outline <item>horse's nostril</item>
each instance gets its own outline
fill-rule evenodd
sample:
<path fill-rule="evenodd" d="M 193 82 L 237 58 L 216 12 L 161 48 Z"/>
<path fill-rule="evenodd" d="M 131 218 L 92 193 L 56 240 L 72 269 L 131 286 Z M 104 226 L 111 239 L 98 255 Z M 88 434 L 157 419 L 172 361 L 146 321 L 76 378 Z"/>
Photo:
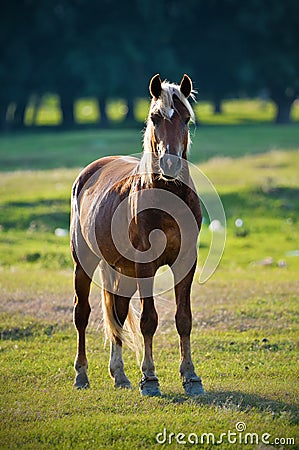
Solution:
<path fill-rule="evenodd" d="M 174 178 L 177 177 L 177 176 L 180 171 L 182 166 L 181 159 L 181 158 L 175 155 L 171 155 L 167 154 L 162 157 L 160 161 L 160 167 L 164 175 Z"/>
<path fill-rule="evenodd" d="M 169 170 L 173 164 L 170 158 L 167 158 L 166 163 L 168 167 Z"/>

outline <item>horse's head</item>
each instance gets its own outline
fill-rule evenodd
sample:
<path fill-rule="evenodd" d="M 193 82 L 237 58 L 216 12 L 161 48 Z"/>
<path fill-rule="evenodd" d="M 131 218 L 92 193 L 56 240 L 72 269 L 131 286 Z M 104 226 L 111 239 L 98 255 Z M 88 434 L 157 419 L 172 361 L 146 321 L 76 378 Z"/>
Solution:
<path fill-rule="evenodd" d="M 187 98 L 192 94 L 192 80 L 186 75 L 183 76 L 180 85 L 171 84 L 166 82 L 162 82 L 158 74 L 151 79 L 149 87 L 152 99 L 146 130 L 147 136 L 150 143 L 151 151 L 155 154 L 156 166 L 162 178 L 171 179 L 175 179 L 179 177 L 183 166 L 182 159 L 187 159 L 187 151 L 189 144 L 189 121 L 194 119 L 194 113 Z"/>

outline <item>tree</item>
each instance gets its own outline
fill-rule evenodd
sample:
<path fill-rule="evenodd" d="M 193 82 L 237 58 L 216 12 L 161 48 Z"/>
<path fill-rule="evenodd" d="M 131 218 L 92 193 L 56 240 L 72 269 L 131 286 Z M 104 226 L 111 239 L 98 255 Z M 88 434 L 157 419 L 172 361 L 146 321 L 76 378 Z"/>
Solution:
<path fill-rule="evenodd" d="M 288 122 L 291 106 L 299 91 L 299 60 L 297 56 L 299 45 L 299 4 L 297 0 L 272 0 L 270 8 L 268 0 L 251 0 L 247 3 L 236 0 L 163 0 L 156 2 L 149 0 L 128 0 L 124 2 L 114 2 L 110 0 L 27 0 L 22 2 L 11 0 L 1 5 L 0 24 L 0 54 L 2 64 L 0 68 L 0 126 L 8 126 L 6 119 L 8 105 L 11 112 L 15 109 L 13 126 L 22 126 L 24 122 L 24 113 L 28 100 L 32 95 L 39 99 L 47 92 L 57 93 L 60 98 L 64 126 L 69 127 L 74 125 L 73 101 L 82 96 L 92 96 L 98 99 L 101 116 L 100 125 L 107 125 L 107 118 L 105 113 L 107 98 L 120 97 L 127 99 L 128 109 L 127 120 L 132 120 L 135 97 L 146 95 L 148 82 L 152 75 L 159 72 L 162 78 L 179 81 L 184 72 L 189 73 L 199 91 L 199 98 L 213 101 L 216 113 L 221 111 L 221 100 L 244 92 L 255 95 L 258 91 L 266 89 L 278 107 L 277 122 Z"/>
<path fill-rule="evenodd" d="M 270 8 L 268 0 L 253 0 L 245 4 L 240 10 L 239 20 L 243 28 L 247 44 L 247 65 L 251 68 L 252 76 L 251 83 L 255 85 L 256 89 L 267 89 L 271 98 L 277 106 L 276 123 L 289 123 L 291 107 L 299 92 L 299 59 L 298 55 L 299 41 L 299 4 L 297 0 L 272 0 Z"/>
<path fill-rule="evenodd" d="M 2 129 L 6 129 L 12 126 L 20 128 L 24 125 L 24 115 L 27 102 L 34 82 L 33 59 L 30 49 L 30 31 L 32 23 L 31 18 L 32 7 L 24 2 L 19 3 L 17 0 L 12 0 L 9 2 L 5 2 L 2 6 L 1 14 L 0 33 L 1 62 L 0 73 L 0 106 L 1 115 L 0 124 Z M 7 117 L 7 111 L 10 104 L 14 113 Z"/>

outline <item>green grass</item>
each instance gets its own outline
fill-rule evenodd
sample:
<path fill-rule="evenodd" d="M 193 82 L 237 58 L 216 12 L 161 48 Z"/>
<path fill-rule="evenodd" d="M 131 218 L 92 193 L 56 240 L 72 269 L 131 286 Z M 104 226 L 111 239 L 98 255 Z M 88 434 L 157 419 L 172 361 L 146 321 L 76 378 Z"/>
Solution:
<path fill-rule="evenodd" d="M 60 328 L 44 322 L 37 325 L 35 320 L 25 322 L 21 317 L 15 317 L 21 332 L 13 328 L 11 318 L 8 331 L 2 329 L 3 338 L 1 344 L 2 370 L 5 375 L 5 391 L 1 399 L 3 411 L 1 432 L 1 448 L 125 448 L 151 448 L 155 446 L 155 436 L 165 428 L 170 432 L 186 434 L 212 432 L 218 440 L 220 434 L 229 430 L 235 432 L 236 423 L 241 421 L 247 425 L 247 432 L 257 433 L 260 437 L 267 432 L 272 437 L 297 437 L 297 412 L 295 404 L 298 393 L 295 365 L 297 354 L 295 333 L 284 336 L 276 331 L 266 335 L 257 329 L 242 332 L 204 329 L 193 340 L 195 359 L 203 377 L 207 394 L 198 399 L 188 399 L 182 394 L 177 373 L 178 357 L 175 338 L 171 332 L 167 337 L 158 332 L 156 351 L 157 368 L 164 395 L 158 399 L 141 399 L 137 388 L 139 373 L 136 362 L 131 354 L 125 352 L 127 371 L 134 385 L 133 391 L 115 391 L 107 374 L 108 351 L 104 349 L 101 337 L 94 331 L 88 332 L 88 341 L 91 387 L 90 391 L 72 391 L 71 382 L 73 377 L 72 358 L 75 348 L 74 335 L 68 327 Z M 234 448 L 226 444 L 220 448 Z M 202 448 L 211 448 L 208 444 Z M 251 449 L 257 446 L 245 446 Z"/>
<path fill-rule="evenodd" d="M 220 449 L 295 448 L 298 444 L 298 403 L 299 385 L 297 376 L 298 340 L 298 280 L 299 258 L 293 250 L 298 250 L 299 187 L 298 182 L 299 152 L 299 126 L 281 127 L 260 125 L 248 126 L 196 128 L 191 158 L 212 181 L 220 195 L 227 215 L 227 242 L 221 264 L 212 278 L 204 286 L 198 283 L 199 270 L 193 285 L 193 358 L 207 393 L 197 400 L 184 397 L 178 374 L 179 359 L 178 340 L 174 325 L 174 304 L 172 292 L 157 296 L 160 323 L 156 334 L 154 354 L 163 398 L 141 399 L 138 389 L 140 374 L 135 356 L 128 349 L 124 351 L 126 369 L 134 387 L 131 392 L 115 390 L 107 372 L 109 348 L 103 344 L 99 303 L 100 290 L 94 285 L 91 295 L 92 312 L 87 337 L 91 389 L 83 392 L 73 390 L 73 362 L 76 350 L 76 334 L 72 322 L 72 266 L 67 238 L 55 235 L 56 228 L 67 229 L 69 221 L 69 200 L 71 185 L 81 166 L 105 154 L 139 152 L 141 135 L 137 132 L 122 130 L 95 132 L 28 134 L 0 138 L 1 175 L 0 180 L 0 327 L 1 385 L 0 412 L 1 418 L 0 449 L 97 448 L 127 449 L 138 448 L 182 448 L 169 434 L 212 433 L 217 437 L 229 430 L 236 433 L 236 422 L 245 422 L 247 433 L 270 434 L 269 442 L 274 442 L 274 438 L 295 438 L 296 445 L 241 444 L 233 444 L 224 439 Z M 199 269 L 208 250 L 211 237 L 207 222 L 203 225 L 199 255 Z M 173 444 L 157 445 L 155 436 L 165 429 Z M 235 225 L 236 218 L 242 218 L 244 226 L 240 234 Z M 200 448 L 215 448 L 205 442 Z"/>
<path fill-rule="evenodd" d="M 0 171 L 66 168 L 76 168 L 84 166 L 90 162 L 105 155 L 122 154 L 133 154 L 142 152 L 142 125 L 139 130 L 103 130 L 64 132 L 42 132 L 8 135 L 0 136 Z M 228 157 L 237 158 L 245 155 L 268 152 L 272 150 L 287 149 L 292 150 L 298 148 L 299 138 L 299 126 L 295 124 L 288 126 L 274 126 L 270 124 L 262 125 L 253 125 L 206 127 L 199 126 L 191 128 L 192 147 L 190 155 L 190 160 L 195 163 L 200 163 L 215 157 Z"/>

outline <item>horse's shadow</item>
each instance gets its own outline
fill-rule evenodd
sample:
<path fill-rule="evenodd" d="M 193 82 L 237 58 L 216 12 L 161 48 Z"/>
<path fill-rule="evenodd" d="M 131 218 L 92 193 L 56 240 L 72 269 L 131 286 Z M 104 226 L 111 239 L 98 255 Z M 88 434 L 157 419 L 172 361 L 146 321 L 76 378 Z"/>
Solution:
<path fill-rule="evenodd" d="M 253 409 L 261 413 L 266 412 L 271 413 L 275 416 L 279 416 L 285 414 L 289 416 L 290 423 L 295 424 L 299 424 L 299 410 L 296 405 L 281 401 L 272 399 L 255 394 L 251 394 L 238 391 L 210 391 L 200 396 L 194 397 L 188 397 L 185 395 L 179 395 L 176 393 L 170 393 L 162 396 L 163 398 L 174 404 L 181 404 L 187 402 L 191 402 L 200 406 L 213 406 L 246 412 Z"/>

